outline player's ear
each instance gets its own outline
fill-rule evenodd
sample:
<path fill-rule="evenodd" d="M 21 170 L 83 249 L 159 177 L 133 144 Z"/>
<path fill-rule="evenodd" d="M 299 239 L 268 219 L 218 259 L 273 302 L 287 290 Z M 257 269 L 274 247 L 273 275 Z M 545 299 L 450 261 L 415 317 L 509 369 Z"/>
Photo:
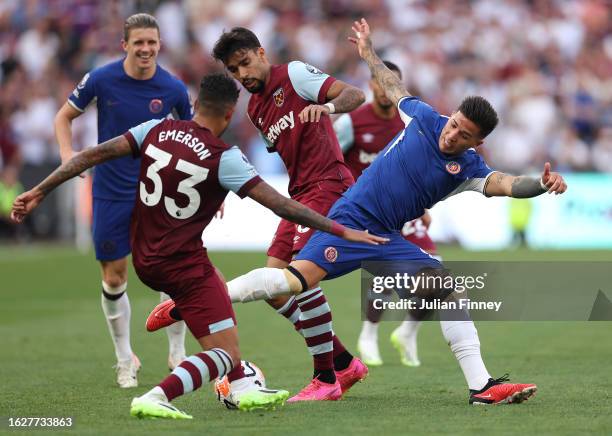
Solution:
<path fill-rule="evenodd" d="M 266 58 L 265 54 L 265 50 L 263 47 L 259 47 L 256 51 L 257 56 L 262 60 L 265 60 Z"/>
<path fill-rule="evenodd" d="M 235 111 L 235 106 L 230 108 L 226 111 L 226 113 L 224 118 L 227 122 L 231 121 L 231 117 L 232 118 Z"/>
<path fill-rule="evenodd" d="M 121 41 L 121 45 L 124 52 L 127 52 L 128 46 L 128 44 L 126 40 L 122 39 Z"/>

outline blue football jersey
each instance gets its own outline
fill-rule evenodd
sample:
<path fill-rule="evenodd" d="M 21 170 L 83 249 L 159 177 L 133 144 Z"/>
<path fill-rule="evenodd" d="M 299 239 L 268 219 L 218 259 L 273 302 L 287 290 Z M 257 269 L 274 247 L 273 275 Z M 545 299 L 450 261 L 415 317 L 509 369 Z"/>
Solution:
<path fill-rule="evenodd" d="M 98 142 L 101 143 L 123 134 L 131 128 L 151 119 L 165 118 L 170 115 L 178 119 L 191 119 L 192 115 L 187 88 L 182 82 L 158 65 L 152 79 L 142 80 L 133 79 L 125 73 L 122 59 L 96 69 L 86 74 L 70 96 L 68 102 L 77 110 L 83 112 L 90 103 L 95 99 L 98 112 Z M 140 167 L 140 160 L 129 157 L 112 160 L 97 166 L 94 171 L 93 192 L 94 198 L 122 201 L 133 201 L 135 196 Z"/>
<path fill-rule="evenodd" d="M 400 231 L 405 222 L 418 218 L 423 214 L 425 209 L 450 196 L 468 190 L 483 192 L 487 177 L 493 172 L 475 150 L 471 149 L 459 155 L 452 156 L 446 155 L 439 150 L 438 140 L 448 117 L 442 116 L 427 104 L 414 97 L 405 97 L 398 102 L 399 113 L 406 127 L 386 147 L 357 181 L 334 206 L 334 210 L 348 210 L 361 224 L 367 224 L 370 231 L 383 233 Z"/>

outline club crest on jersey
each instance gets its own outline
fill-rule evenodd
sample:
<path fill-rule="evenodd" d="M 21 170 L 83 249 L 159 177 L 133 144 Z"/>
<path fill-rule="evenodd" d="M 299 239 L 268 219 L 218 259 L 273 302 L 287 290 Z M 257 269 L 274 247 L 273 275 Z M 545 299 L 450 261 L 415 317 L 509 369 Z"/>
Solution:
<path fill-rule="evenodd" d="M 154 113 L 158 113 L 162 111 L 163 107 L 163 102 L 159 99 L 152 99 L 149 104 L 149 108 L 150 112 Z"/>
<path fill-rule="evenodd" d="M 277 107 L 281 107 L 283 105 L 284 101 L 284 92 L 282 87 L 279 87 L 273 94 L 274 102 Z"/>
<path fill-rule="evenodd" d="M 460 164 L 454 161 L 453 161 L 446 163 L 446 168 L 447 172 L 453 175 L 454 175 L 458 174 L 461 170 L 461 168 Z"/>
<path fill-rule="evenodd" d="M 324 251 L 324 255 L 326 260 L 331 263 L 333 263 L 337 260 L 338 256 L 338 253 L 335 247 L 327 247 Z"/>

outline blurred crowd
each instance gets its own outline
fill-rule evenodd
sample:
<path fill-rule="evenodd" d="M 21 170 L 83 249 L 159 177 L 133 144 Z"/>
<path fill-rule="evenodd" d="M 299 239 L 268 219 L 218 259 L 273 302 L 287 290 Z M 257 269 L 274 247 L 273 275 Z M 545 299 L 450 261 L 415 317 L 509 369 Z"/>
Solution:
<path fill-rule="evenodd" d="M 156 16 L 161 27 L 162 49 L 158 61 L 188 84 L 194 98 L 201 75 L 222 68 L 209 54 L 221 32 L 239 24 L 256 32 L 273 63 L 298 59 L 311 63 L 329 74 L 367 90 L 369 71 L 347 39 L 353 19 L 366 16 L 373 30 L 374 44 L 382 56 L 400 65 L 408 88 L 443 113 L 450 113 L 466 94 L 480 94 L 489 99 L 500 114 L 501 125 L 486 141 L 483 151 L 492 167 L 509 172 L 537 171 L 549 159 L 557 170 L 612 172 L 612 9 L 606 0 L 290 0 L 142 0 L 1 0 L 0 9 L 0 198 L 3 190 L 19 189 L 19 168 L 59 163 L 59 157 L 53 130 L 53 117 L 85 72 L 121 56 L 122 21 L 134 12 L 149 12 Z M 240 145 L 264 174 L 283 170 L 279 159 L 270 159 L 245 113 L 247 93 L 243 90 L 228 141 Z M 74 123 L 75 148 L 97 143 L 95 110 L 89 110 Z M 7 206 L 0 204 L 0 216 Z"/>

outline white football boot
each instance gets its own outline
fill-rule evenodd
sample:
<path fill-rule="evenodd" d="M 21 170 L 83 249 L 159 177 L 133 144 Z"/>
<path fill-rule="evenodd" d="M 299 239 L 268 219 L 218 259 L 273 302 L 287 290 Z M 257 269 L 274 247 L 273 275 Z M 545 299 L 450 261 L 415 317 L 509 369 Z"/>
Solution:
<path fill-rule="evenodd" d="M 132 388 L 138 386 L 137 373 L 141 367 L 141 363 L 136 355 L 132 355 L 132 359 L 126 361 L 118 362 L 115 366 L 116 371 L 117 375 L 117 383 L 120 388 Z"/>

